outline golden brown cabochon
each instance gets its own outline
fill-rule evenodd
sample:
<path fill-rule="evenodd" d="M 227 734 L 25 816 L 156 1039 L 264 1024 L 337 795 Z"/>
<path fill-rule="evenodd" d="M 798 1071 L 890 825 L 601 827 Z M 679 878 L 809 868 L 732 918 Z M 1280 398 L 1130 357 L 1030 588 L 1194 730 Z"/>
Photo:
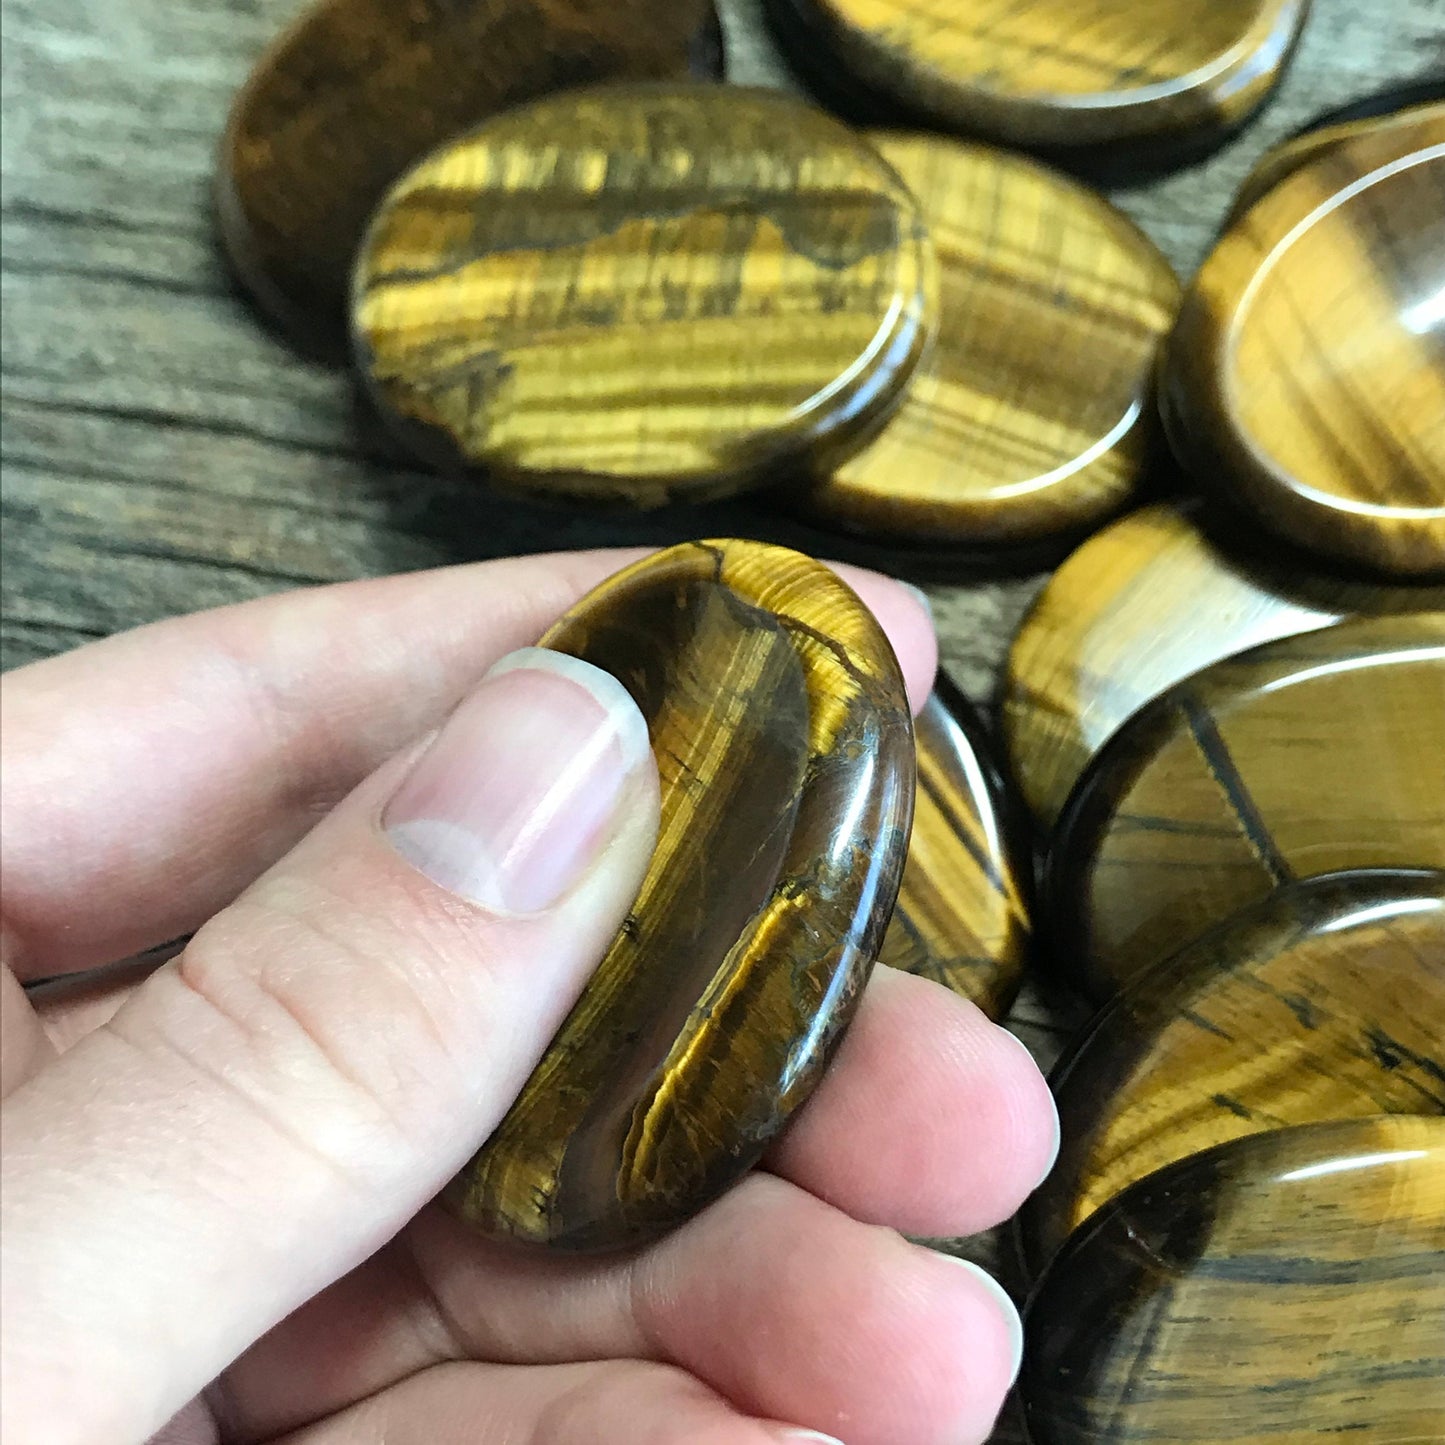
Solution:
<path fill-rule="evenodd" d="M 647 717 L 661 782 L 661 829 L 653 861 L 629 918 L 508 1115 L 452 1187 L 451 1200 L 462 1216 L 489 1234 L 567 1249 L 618 1248 L 657 1233 L 701 1208 L 745 1171 L 813 1089 L 868 975 L 894 902 L 904 861 L 913 794 L 911 723 L 903 681 L 887 640 L 866 608 L 834 573 L 797 553 L 755 542 L 690 543 L 645 559 L 597 588 L 548 633 L 542 643 L 599 665 L 622 681 Z"/>
<path fill-rule="evenodd" d="M 357 265 L 353 314 L 358 363 L 378 403 L 425 455 L 482 469 L 518 489 L 645 506 L 725 494 L 798 468 L 831 465 L 856 449 L 896 405 L 935 324 L 936 282 L 932 253 L 915 199 L 874 151 L 834 118 L 781 93 L 734 88 L 657 86 L 576 91 L 510 112 L 440 149 L 393 188 L 374 221 Z"/>
<path fill-rule="evenodd" d="M 692 71 L 719 74 L 722 45 L 711 0 L 471 0 L 461 4 L 439 0 L 319 0 L 264 52 L 233 104 L 219 158 L 218 192 L 222 237 L 238 271 L 258 301 L 297 336 L 325 349 L 344 343 L 350 270 L 368 218 L 390 184 L 434 146 L 499 110 L 549 92 L 596 80 L 681 78 Z"/>

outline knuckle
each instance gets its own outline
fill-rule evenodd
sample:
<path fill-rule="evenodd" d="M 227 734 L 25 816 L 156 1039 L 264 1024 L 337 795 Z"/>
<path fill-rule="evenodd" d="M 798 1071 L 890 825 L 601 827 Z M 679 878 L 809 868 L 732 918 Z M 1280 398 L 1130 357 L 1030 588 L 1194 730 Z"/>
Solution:
<path fill-rule="evenodd" d="M 263 898 L 241 900 L 199 933 L 173 965 L 170 1042 L 271 1121 L 338 1166 L 366 1168 L 380 1150 L 405 1154 L 424 1147 L 429 1131 L 445 1119 L 461 1088 L 457 1054 L 434 1011 L 425 1005 L 383 933 L 346 923 L 349 910 L 314 886 L 267 888 Z"/>

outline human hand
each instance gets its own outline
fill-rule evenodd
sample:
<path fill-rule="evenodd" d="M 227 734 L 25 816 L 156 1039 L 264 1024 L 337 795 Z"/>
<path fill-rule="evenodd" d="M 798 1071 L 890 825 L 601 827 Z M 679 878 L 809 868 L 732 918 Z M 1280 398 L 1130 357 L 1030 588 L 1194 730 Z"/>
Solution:
<path fill-rule="evenodd" d="M 982 1275 L 899 1237 L 973 1232 L 1010 1214 L 1047 1168 L 1057 1131 L 1045 1083 L 1018 1043 L 937 984 L 879 967 L 824 1082 L 756 1172 L 671 1236 L 621 1257 L 537 1257 L 482 1241 L 428 1202 L 501 1118 L 624 916 L 648 860 L 656 823 L 656 780 L 635 707 L 605 676 L 520 669 L 477 682 L 495 661 L 524 644 L 631 555 L 598 553 L 512 560 L 308 591 L 158 624 L 13 672 L 3 682 L 0 863 L 3 1365 L 0 1406 L 6 1445 L 97 1445 L 160 1436 L 167 1444 L 284 1439 L 297 1445 L 774 1445 L 794 1430 L 828 1431 L 852 1445 L 959 1445 L 985 1437 L 1016 1363 L 1017 1319 Z M 936 659 L 924 612 L 896 583 L 842 568 L 888 631 L 919 706 Z M 196 930 L 182 956 L 137 984 L 112 979 L 32 1005 L 17 982 L 87 970 Z M 409 822 L 441 811 L 455 829 L 419 847 Z M 560 767 L 587 740 L 597 763 L 581 777 Z"/>

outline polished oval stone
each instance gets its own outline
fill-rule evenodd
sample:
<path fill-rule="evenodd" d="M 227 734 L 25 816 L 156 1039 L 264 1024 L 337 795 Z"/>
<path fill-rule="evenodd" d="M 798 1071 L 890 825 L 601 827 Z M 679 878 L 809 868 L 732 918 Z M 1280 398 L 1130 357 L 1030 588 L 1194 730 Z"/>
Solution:
<path fill-rule="evenodd" d="M 1359 101 L 1321 116 L 1293 136 L 1266 152 L 1249 172 L 1236 195 L 1230 217 L 1231 224 L 1278 183 L 1342 143 L 1367 135 L 1411 128 L 1423 122 L 1436 123 L 1445 116 L 1445 81 L 1417 83 Z"/>
<path fill-rule="evenodd" d="M 1103 748 L 1073 794 L 1049 850 L 1047 889 L 1053 956 L 1061 972 L 1100 1000 L 1227 917 L 1297 878 L 1362 868 L 1445 868 L 1445 612 L 1354 619 L 1313 633 L 1272 642 L 1204 669 L 1137 712 Z"/>
<path fill-rule="evenodd" d="M 1057 1164 L 1020 1213 L 1018 1233 L 1027 1267 L 1036 1272 L 1070 1233 L 1120 1192 L 1155 1170 L 1230 1139 L 1289 1125 L 1393 1113 L 1445 1115 L 1445 873 L 1360 872 L 1326 876 L 1283 887 L 1133 982 L 1101 1011 L 1060 1060 L 1050 1077 L 1061 1117 L 1062 1145 Z"/>
<path fill-rule="evenodd" d="M 632 913 L 507 1116 L 454 1184 L 449 1199 L 462 1216 L 489 1234 L 574 1250 L 625 1246 L 674 1225 L 710 1201 L 749 1167 L 813 1089 L 866 981 L 895 901 L 906 852 L 914 779 L 909 708 L 892 649 L 868 610 L 830 570 L 796 553 L 755 542 L 688 543 L 645 559 L 588 594 L 541 642 L 614 673 L 647 717 L 662 785 L 661 829 L 655 854 Z"/>
<path fill-rule="evenodd" d="M 1223 491 L 1268 529 L 1303 547 L 1350 564 L 1399 575 L 1445 575 L 1445 191 L 1445 113 L 1404 126 L 1389 127 L 1337 144 L 1280 181 L 1223 234 L 1186 296 L 1167 352 L 1161 401 L 1174 448 L 1206 485 Z"/>
<path fill-rule="evenodd" d="M 983 725 L 969 702 L 942 673 L 915 724 L 917 787 L 908 854 L 897 902 L 880 954 L 881 962 L 940 982 L 997 1019 L 1008 1010 L 1021 984 L 1031 931 L 1025 887 L 1028 857 Z"/>
<path fill-rule="evenodd" d="M 805 494 L 800 506 L 809 520 L 891 543 L 1010 545 L 1081 532 L 1124 506 L 1157 445 L 1153 388 L 1156 353 L 1179 305 L 1179 284 L 1164 257 L 1133 223 L 1092 190 L 1018 155 L 939 137 L 883 133 L 870 137 L 919 198 L 939 258 L 939 334 L 897 414 L 874 442 Z"/>
<path fill-rule="evenodd" d="M 1290 1128 L 1227 1144 L 1154 1174 L 1104 1207 L 1061 1251 L 1029 1303 L 1021 1391 L 1032 1445 L 1304 1445 L 1325 1440 L 1421 1445 L 1441 1439 L 1445 1405 L 1445 1119 L 1400 1117 Z"/>
<path fill-rule="evenodd" d="M 1071 147 L 1231 129 L 1256 109 L 1278 82 L 1308 9 L 1308 0 L 1167 0 L 1142 6 L 1135 0 L 849 0 L 775 0 L 785 38 L 792 38 L 803 62 L 848 73 L 865 88 L 950 125 L 1012 143 Z"/>
<path fill-rule="evenodd" d="M 830 467 L 858 447 L 896 404 L 929 338 L 936 311 L 936 272 L 919 207 L 897 176 L 860 137 L 810 105 L 776 92 L 735 88 L 662 86 L 582 90 L 515 110 L 439 149 L 390 191 L 358 261 L 354 313 L 358 362 L 384 412 L 398 419 L 423 455 L 478 467 L 520 489 L 648 506 L 733 492 L 795 467 Z"/>
<path fill-rule="evenodd" d="M 713 0 L 636 0 L 625 6 L 594 0 L 454 0 L 318 0 L 264 53 L 233 104 L 219 156 L 218 197 L 222 238 L 241 278 L 264 308 L 293 333 L 318 348 L 344 350 L 350 268 L 369 216 L 392 182 L 439 143 L 501 109 L 563 87 L 615 78 L 658 79 L 720 73 L 722 50 Z"/>
<path fill-rule="evenodd" d="M 1265 552 L 1225 546 L 1204 526 L 1198 505 L 1159 503 L 1138 510 L 1098 532 L 1075 551 L 1050 578 L 1017 631 L 1009 653 L 1001 700 L 1002 729 L 1013 778 L 1036 818 L 1052 826 L 1086 764 L 1127 718 L 1151 699 L 1205 666 L 1265 642 L 1317 629 L 1353 614 L 1384 614 L 1416 610 L 1445 610 L 1445 587 L 1419 584 L 1393 585 L 1341 578 Z"/>

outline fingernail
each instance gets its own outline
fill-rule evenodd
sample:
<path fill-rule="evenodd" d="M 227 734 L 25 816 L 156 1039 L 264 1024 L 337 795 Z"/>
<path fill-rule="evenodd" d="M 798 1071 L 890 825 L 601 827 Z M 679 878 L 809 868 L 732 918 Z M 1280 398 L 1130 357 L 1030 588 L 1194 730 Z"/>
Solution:
<path fill-rule="evenodd" d="M 1019 1310 L 1010 1296 L 993 1276 L 972 1261 L 949 1255 L 941 1255 L 945 1258 L 969 1271 L 985 1288 L 996 1304 L 1005 1321 L 1008 1330 L 1012 1354 L 1010 1377 L 1010 1389 L 1017 1380 L 1021 1367 L 1024 1348 L 1024 1329 Z"/>
<path fill-rule="evenodd" d="M 1044 1166 L 1034 1187 L 1038 1188 L 1047 1180 L 1057 1162 L 1061 1148 L 1061 1124 L 1056 1100 L 1051 1087 L 1048 1091 L 1052 1129 L 1051 1146 Z M 1000 1026 L 1002 1033 L 1020 1050 L 1026 1055 L 1035 1069 L 1039 1068 L 1037 1061 L 1025 1042 L 1009 1030 Z"/>
<path fill-rule="evenodd" d="M 931 622 L 934 616 L 931 600 L 925 592 L 915 585 L 901 580 L 898 584 L 915 599 Z"/>
<path fill-rule="evenodd" d="M 779 1438 L 784 1441 L 805 1442 L 813 1442 L 813 1445 L 845 1445 L 842 1441 L 836 1437 L 812 1430 L 798 1429 L 786 1429 Z"/>
<path fill-rule="evenodd" d="M 631 776 L 650 754 L 647 726 L 635 703 L 615 678 L 586 662 L 541 648 L 525 648 L 502 658 L 458 707 L 400 785 L 383 814 L 383 826 L 394 847 L 435 884 L 499 914 L 527 914 L 550 907 L 580 881 L 614 834 Z"/>

